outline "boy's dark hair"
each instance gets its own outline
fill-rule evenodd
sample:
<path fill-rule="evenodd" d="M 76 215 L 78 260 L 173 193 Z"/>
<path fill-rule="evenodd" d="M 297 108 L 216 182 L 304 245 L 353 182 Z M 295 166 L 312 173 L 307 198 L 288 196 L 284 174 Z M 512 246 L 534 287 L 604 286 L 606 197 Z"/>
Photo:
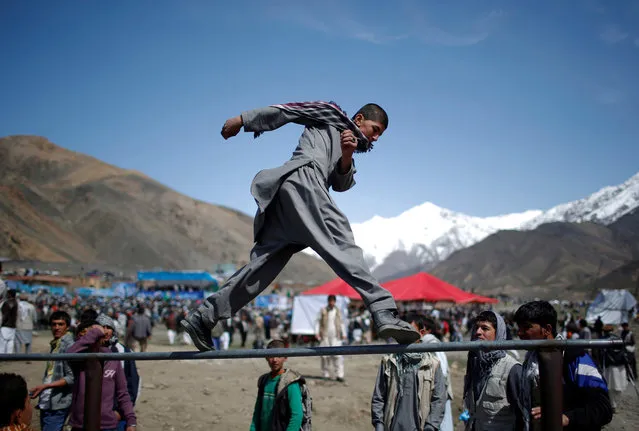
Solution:
<path fill-rule="evenodd" d="M 11 424 L 11 417 L 13 413 L 19 410 L 24 409 L 26 400 L 28 395 L 28 391 L 26 382 L 22 376 L 11 373 L 0 373 L 0 427 L 4 427 Z"/>
<path fill-rule="evenodd" d="M 369 103 L 360 108 L 353 118 L 359 114 L 361 114 L 365 119 L 378 122 L 383 125 L 387 130 L 389 121 L 388 116 L 384 109 L 380 106 L 374 103 Z"/>
<path fill-rule="evenodd" d="M 407 315 L 406 320 L 409 324 L 414 322 L 417 326 L 418 330 L 428 330 L 434 334 L 437 330 L 437 326 L 435 322 L 431 317 L 427 317 L 422 314 L 414 312 L 412 312 Z"/>
<path fill-rule="evenodd" d="M 80 322 L 90 321 L 94 321 L 96 320 L 98 316 L 98 312 L 92 308 L 88 308 L 84 310 L 80 316 Z"/>
<path fill-rule="evenodd" d="M 483 311 L 477 316 L 475 320 L 475 325 L 479 322 L 487 322 L 491 323 L 494 329 L 497 330 L 497 319 L 494 313 L 490 311 Z"/>
<path fill-rule="evenodd" d="M 328 296 L 328 301 L 336 301 L 336 296 L 332 294 Z"/>
<path fill-rule="evenodd" d="M 54 320 L 64 320 L 67 326 L 68 327 L 69 327 L 71 323 L 71 319 L 69 314 L 66 312 L 61 310 L 57 310 L 50 315 L 49 320 L 49 325 L 51 325 Z"/>
<path fill-rule="evenodd" d="M 12 299 L 16 298 L 17 291 L 14 289 L 9 289 L 7 292 L 7 297 L 8 299 Z"/>
<path fill-rule="evenodd" d="M 424 329 L 423 324 L 422 316 L 423 318 L 423 316 L 416 312 L 409 312 L 405 317 L 405 321 L 409 323 L 415 323 L 417 326 L 419 330 Z"/>
<path fill-rule="evenodd" d="M 519 325 L 528 322 L 538 324 L 543 327 L 543 326 L 550 325 L 552 330 L 552 335 L 556 337 L 557 313 L 553 306 L 548 301 L 534 301 L 522 305 L 516 312 L 514 316 L 514 321 Z"/>
<path fill-rule="evenodd" d="M 270 341 L 267 346 L 266 348 L 268 349 L 281 348 L 286 348 L 286 344 L 283 340 L 275 339 L 271 341 Z"/>
<path fill-rule="evenodd" d="M 87 320 L 85 321 L 81 321 L 79 325 L 77 326 L 75 330 L 76 338 L 79 337 L 79 334 L 86 329 L 94 325 L 97 325 L 97 322 L 94 320 Z"/>

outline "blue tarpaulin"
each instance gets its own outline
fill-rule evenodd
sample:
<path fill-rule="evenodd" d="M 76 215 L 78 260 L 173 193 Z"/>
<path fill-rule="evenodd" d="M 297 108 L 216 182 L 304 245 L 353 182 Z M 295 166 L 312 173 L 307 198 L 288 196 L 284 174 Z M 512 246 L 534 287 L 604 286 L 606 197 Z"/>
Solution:
<path fill-rule="evenodd" d="M 151 281 L 160 286 L 175 285 L 186 285 L 203 287 L 208 286 L 218 287 L 218 281 L 213 275 L 205 271 L 138 271 L 138 281 Z"/>
<path fill-rule="evenodd" d="M 200 300 L 211 294 L 211 292 L 200 291 L 188 292 L 162 291 L 138 291 L 136 296 L 140 298 L 149 298 L 180 299 Z"/>
<path fill-rule="evenodd" d="M 31 293 L 36 293 L 42 290 L 46 291 L 53 295 L 57 296 L 61 296 L 65 294 L 67 288 L 58 286 L 38 285 L 30 285 L 14 281 L 7 281 L 6 284 L 10 289 L 14 289 L 20 292 Z"/>

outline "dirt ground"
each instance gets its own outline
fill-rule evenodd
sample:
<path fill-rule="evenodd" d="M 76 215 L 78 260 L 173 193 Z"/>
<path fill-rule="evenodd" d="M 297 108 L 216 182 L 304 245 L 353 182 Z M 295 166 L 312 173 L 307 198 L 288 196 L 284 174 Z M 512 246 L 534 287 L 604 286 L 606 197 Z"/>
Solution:
<path fill-rule="evenodd" d="M 269 369 L 264 359 L 247 359 L 243 360 L 175 361 L 138 361 L 137 366 L 142 379 L 142 388 L 136 409 L 140 430 L 188 430 L 192 431 L 217 429 L 230 431 L 249 429 L 257 390 L 256 383 L 259 376 Z M 345 356 L 346 383 L 321 380 L 320 358 L 290 358 L 287 365 L 299 371 L 307 377 L 314 403 L 313 420 L 313 429 L 319 431 L 350 431 L 371 430 L 370 415 L 370 401 L 380 356 Z M 629 385 L 613 420 L 606 430 L 627 431 L 639 429 L 639 399 Z M 463 429 L 462 423 L 458 420 L 465 367 L 465 353 L 449 353 L 449 363 L 453 373 L 452 377 L 454 389 L 453 415 L 457 430 Z M 30 387 L 40 384 L 45 364 L 41 362 L 26 363 L 0 363 L 0 372 L 17 372 L 25 377 Z M 156 331 L 148 351 L 194 350 L 192 346 L 169 346 L 164 331 Z M 48 347 L 49 332 L 41 332 L 34 339 L 33 353 L 45 353 Z M 40 430 L 36 409 L 33 424 L 35 430 Z"/>

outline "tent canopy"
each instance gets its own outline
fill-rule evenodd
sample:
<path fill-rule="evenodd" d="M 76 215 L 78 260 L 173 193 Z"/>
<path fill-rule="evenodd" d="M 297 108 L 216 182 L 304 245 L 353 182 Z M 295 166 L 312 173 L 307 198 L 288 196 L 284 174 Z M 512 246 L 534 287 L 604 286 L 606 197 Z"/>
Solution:
<path fill-rule="evenodd" d="M 599 293 L 588 309 L 586 317 L 586 321 L 593 322 L 600 316 L 604 324 L 619 324 L 630 321 L 632 311 L 637 307 L 637 302 L 633 295 L 626 290 L 610 290 L 602 289 Z"/>
<path fill-rule="evenodd" d="M 421 272 L 410 276 L 390 281 L 382 284 L 392 294 L 396 301 L 409 301 L 442 302 L 447 301 L 461 304 L 472 303 L 494 303 L 499 302 L 495 299 L 486 297 L 466 292 L 435 277 L 424 272 Z M 354 289 L 341 279 L 337 278 L 325 284 L 309 290 L 302 293 L 302 295 L 329 295 L 344 296 L 350 299 L 361 300 L 361 298 Z"/>
<path fill-rule="evenodd" d="M 302 291 L 302 295 L 322 295 L 327 296 L 329 295 L 342 296 L 346 297 L 350 299 L 361 300 L 360 296 L 353 288 L 340 278 L 337 278 L 322 285 L 303 292 Z"/>
<path fill-rule="evenodd" d="M 476 295 L 462 290 L 431 275 L 424 272 L 421 272 L 416 274 L 387 282 L 383 286 L 391 292 L 396 301 L 420 301 L 433 302 L 448 301 L 460 304 L 473 303 L 494 303 L 499 302 L 495 299 Z"/>

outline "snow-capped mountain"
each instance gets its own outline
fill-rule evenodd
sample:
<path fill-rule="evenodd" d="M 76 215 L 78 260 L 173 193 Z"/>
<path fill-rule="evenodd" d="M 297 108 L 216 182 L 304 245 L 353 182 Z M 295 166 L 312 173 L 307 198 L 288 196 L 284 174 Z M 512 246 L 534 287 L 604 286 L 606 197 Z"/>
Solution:
<path fill-rule="evenodd" d="M 522 229 L 532 229 L 544 223 L 559 221 L 568 222 L 580 222 L 589 221 L 607 225 L 612 223 L 639 206 L 639 172 L 620 185 L 606 187 L 585 198 L 554 207 L 522 225 Z"/>
<path fill-rule="evenodd" d="M 610 224 L 639 206 L 639 173 L 620 185 L 607 187 L 583 199 L 559 205 L 546 211 L 536 210 L 485 218 L 475 217 L 441 208 L 429 202 L 410 209 L 395 217 L 387 218 L 376 216 L 364 223 L 352 225 L 356 243 L 363 249 L 372 271 L 378 267 L 393 252 L 402 251 L 424 263 L 441 261 L 457 250 L 471 246 L 499 230 L 524 230 L 533 229 L 542 224 L 555 221 L 572 222 L 592 221 L 603 224 Z"/>

